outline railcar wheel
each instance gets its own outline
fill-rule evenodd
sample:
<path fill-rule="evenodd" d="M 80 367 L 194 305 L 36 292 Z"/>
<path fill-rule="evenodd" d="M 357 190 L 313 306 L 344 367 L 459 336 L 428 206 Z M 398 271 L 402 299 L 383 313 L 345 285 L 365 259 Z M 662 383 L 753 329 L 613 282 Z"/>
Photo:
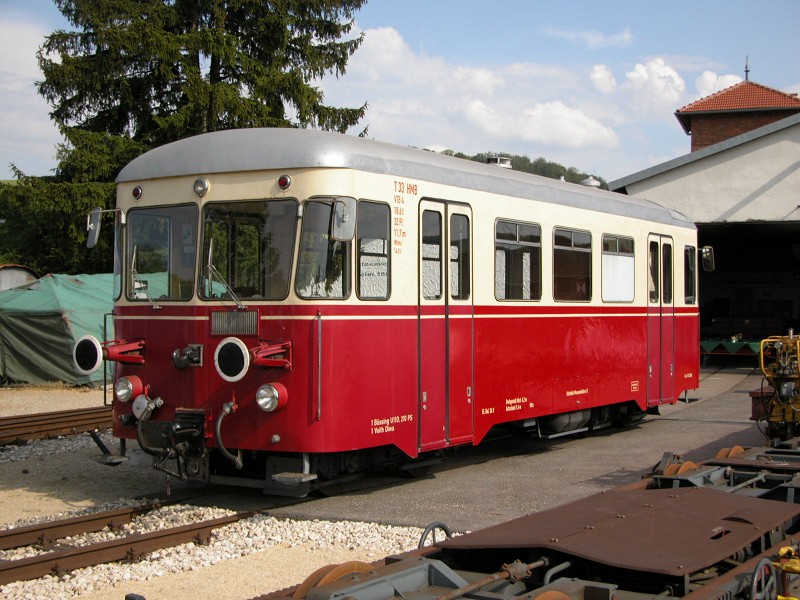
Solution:
<path fill-rule="evenodd" d="M 298 587 L 292 595 L 293 598 L 301 599 L 305 598 L 310 590 L 318 586 L 325 585 L 336 581 L 348 575 L 356 573 L 366 573 L 375 569 L 372 565 L 359 561 L 350 561 L 345 563 L 328 565 L 321 567 L 310 574 Z"/>
<path fill-rule="evenodd" d="M 732 458 L 738 456 L 739 456 L 745 453 L 745 449 L 741 446 L 738 445 L 731 448 L 729 454 L 728 453 L 728 458 Z"/>
<path fill-rule="evenodd" d="M 762 558 L 759 562 L 753 572 L 750 590 L 750 600 L 774 600 L 777 596 L 777 579 L 776 572 L 771 560 L 768 558 Z"/>
<path fill-rule="evenodd" d="M 721 459 L 724 458 L 733 458 L 740 455 L 744 454 L 745 450 L 742 446 L 737 445 L 731 448 L 723 448 L 719 450 L 715 456 L 715 458 Z"/>

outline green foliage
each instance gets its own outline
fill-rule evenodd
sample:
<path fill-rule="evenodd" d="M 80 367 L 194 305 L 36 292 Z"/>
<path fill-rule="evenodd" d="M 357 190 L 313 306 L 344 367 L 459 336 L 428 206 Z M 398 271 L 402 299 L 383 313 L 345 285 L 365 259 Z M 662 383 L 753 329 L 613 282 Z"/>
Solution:
<path fill-rule="evenodd" d="M 514 155 L 509 153 L 485 152 L 476 154 L 471 156 L 463 153 L 450 150 L 444 150 L 443 154 L 486 164 L 487 158 L 501 156 L 510 158 L 513 170 L 530 173 L 554 179 L 563 179 L 568 182 L 578 183 L 591 176 L 600 181 L 602 189 L 608 189 L 607 182 L 601 177 L 578 171 L 575 167 L 566 167 L 558 163 L 548 161 L 541 156 L 532 161 L 527 155 Z"/>
<path fill-rule="evenodd" d="M 78 128 L 63 128 L 62 132 L 68 143 L 58 145 L 57 156 L 59 162 L 56 172 L 57 181 L 76 183 L 99 182 L 113 182 L 116 176 L 123 166 L 147 150 L 146 146 L 128 137 L 114 135 L 104 132 L 93 132 Z"/>
<path fill-rule="evenodd" d="M 88 252 L 85 247 L 86 234 L 85 229 L 87 213 L 95 206 L 106 208 L 113 206 L 115 192 L 113 183 L 63 183 L 51 178 L 27 177 L 19 172 L 16 185 L 0 184 L 0 218 L 6 221 L 0 225 L 0 261 L 18 263 L 29 267 L 40 273 L 81 273 L 110 272 L 112 268 L 113 227 L 106 225 L 102 231 L 96 251 Z"/>
<path fill-rule="evenodd" d="M 19 262 L 42 272 L 84 272 L 111 271 L 111 226 L 103 227 L 98 247 L 89 252 L 85 248 L 85 216 L 92 207 L 114 208 L 113 180 L 124 165 L 149 148 L 197 134 L 231 128 L 258 127 L 314 127 L 343 132 L 361 120 L 367 107 L 341 108 L 324 105 L 322 92 L 310 83 L 328 73 L 344 75 L 347 61 L 364 39 L 351 36 L 354 14 L 366 0 L 142 0 L 54 0 L 57 7 L 74 27 L 74 31 L 57 30 L 47 37 L 37 56 L 44 78 L 36 87 L 52 107 L 51 117 L 59 126 L 67 141 L 57 148 L 59 164 L 53 177 L 31 177 L 16 171 L 17 184 L 0 183 L 0 261 Z"/>
<path fill-rule="evenodd" d="M 307 126 L 343 132 L 363 118 L 366 105 L 356 108 L 337 108 L 324 105 L 322 91 L 308 83 L 328 73 L 344 74 L 347 61 L 364 37 L 344 38 L 352 31 L 354 14 L 366 0 L 281 0 L 273 3 L 260 0 L 55 0 L 58 7 L 78 31 L 56 31 L 47 38 L 37 57 L 45 79 L 38 84 L 40 93 L 54 106 L 53 119 L 62 126 L 77 126 L 87 130 L 127 136 L 151 147 L 199 133 L 232 128 Z"/>

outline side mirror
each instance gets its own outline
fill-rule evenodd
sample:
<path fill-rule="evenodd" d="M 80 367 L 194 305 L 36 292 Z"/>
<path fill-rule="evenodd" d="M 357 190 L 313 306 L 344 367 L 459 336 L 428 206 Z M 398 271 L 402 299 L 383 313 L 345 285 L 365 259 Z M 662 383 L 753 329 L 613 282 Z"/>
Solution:
<path fill-rule="evenodd" d="M 87 248 L 94 248 L 98 240 L 101 226 L 102 209 L 98 207 L 94 207 L 90 212 L 87 218 Z"/>
<path fill-rule="evenodd" d="M 333 220 L 331 226 L 331 236 L 334 240 L 343 242 L 350 241 L 354 238 L 356 221 L 356 200 L 351 197 L 339 197 L 334 200 Z"/>
<path fill-rule="evenodd" d="M 701 253 L 701 258 L 703 270 L 707 272 L 711 272 L 715 270 L 715 264 L 714 251 L 713 247 L 709 246 L 705 246 L 700 249 Z"/>

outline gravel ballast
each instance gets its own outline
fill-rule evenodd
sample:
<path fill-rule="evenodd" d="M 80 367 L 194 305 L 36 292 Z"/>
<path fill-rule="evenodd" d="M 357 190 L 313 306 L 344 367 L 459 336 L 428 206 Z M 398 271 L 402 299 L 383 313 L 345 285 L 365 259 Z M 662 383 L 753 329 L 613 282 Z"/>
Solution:
<path fill-rule="evenodd" d="M 279 519 L 263 513 L 216 530 L 207 545 L 191 543 L 149 554 L 136 563 L 114 563 L 85 568 L 67 574 L 0 586 L 0 597 L 11 599 L 60 598 L 120 599 L 132 591 L 152 600 L 160 598 L 232 599 L 249 598 L 296 584 L 320 566 L 355 560 L 369 562 L 416 547 L 423 529 L 412 527 L 398 527 L 353 521 Z M 165 490 L 164 475 L 146 467 L 124 464 L 113 468 L 97 463 L 98 449 L 88 434 L 0 447 L 0 528 L 83 514 L 90 511 L 107 510 L 144 502 L 133 498 L 148 490 Z M 102 405 L 102 391 L 73 389 L 56 386 L 43 388 L 0 388 L 0 415 L 24 414 Z M 146 532 L 230 514 L 226 509 L 177 505 L 164 507 L 135 520 L 126 531 Z M 69 540 L 73 544 L 109 539 L 120 534 L 104 531 Z M 32 554 L 30 548 L 0 552 L 0 559 L 12 559 Z M 100 435 L 111 448 L 115 442 L 109 431 Z"/>

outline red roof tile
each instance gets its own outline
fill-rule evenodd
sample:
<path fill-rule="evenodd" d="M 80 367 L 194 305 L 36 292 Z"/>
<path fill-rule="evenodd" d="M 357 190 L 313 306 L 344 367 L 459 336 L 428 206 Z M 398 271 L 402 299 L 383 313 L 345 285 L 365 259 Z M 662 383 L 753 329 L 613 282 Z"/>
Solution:
<path fill-rule="evenodd" d="M 675 115 L 686 133 L 691 134 L 691 122 L 693 114 L 716 112 L 732 112 L 752 110 L 781 110 L 800 111 L 800 99 L 797 94 L 792 94 L 749 81 L 743 81 L 687 105 L 677 110 Z"/>
<path fill-rule="evenodd" d="M 795 94 L 791 94 L 749 81 L 743 81 L 678 109 L 677 113 L 716 111 L 730 111 L 751 109 L 800 108 L 800 98 Z"/>

